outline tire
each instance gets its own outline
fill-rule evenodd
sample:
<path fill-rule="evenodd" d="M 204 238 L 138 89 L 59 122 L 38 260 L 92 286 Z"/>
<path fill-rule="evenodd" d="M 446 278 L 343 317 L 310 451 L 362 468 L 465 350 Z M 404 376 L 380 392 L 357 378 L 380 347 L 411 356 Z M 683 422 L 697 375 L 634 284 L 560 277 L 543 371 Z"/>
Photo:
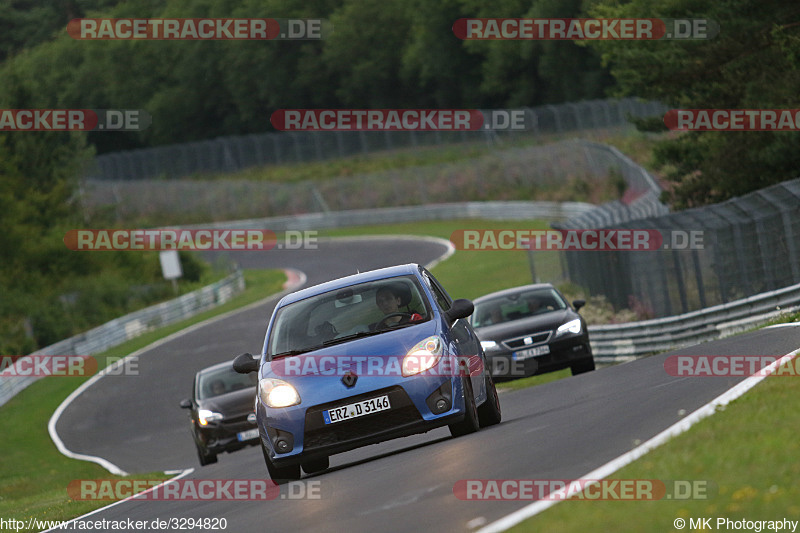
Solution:
<path fill-rule="evenodd" d="M 500 423 L 502 416 L 499 398 L 492 376 L 488 373 L 486 377 L 487 400 L 477 409 L 479 421 L 481 427 L 486 427 Z"/>
<path fill-rule="evenodd" d="M 578 362 L 571 365 L 571 372 L 573 376 L 583 373 L 589 372 L 595 370 L 595 363 L 593 357 L 590 357 L 584 360 Z"/>
<path fill-rule="evenodd" d="M 275 466 L 271 461 L 262 442 L 261 446 L 268 472 L 272 480 L 277 484 L 284 484 L 288 482 L 300 479 L 301 475 L 299 464 L 282 467 Z"/>
<path fill-rule="evenodd" d="M 315 473 L 320 472 L 329 468 L 329 457 L 325 457 L 301 463 L 302 469 L 305 473 L 311 474 Z"/>
<path fill-rule="evenodd" d="M 478 413 L 477 409 L 470 377 L 466 376 L 463 380 L 463 387 L 465 401 L 466 413 L 463 420 L 448 426 L 452 436 L 457 437 L 476 432 L 480 427 Z"/>
<path fill-rule="evenodd" d="M 210 454 L 204 454 L 200 447 L 197 447 L 197 452 L 199 461 L 201 466 L 206 466 L 212 464 L 219 462 L 218 461 L 217 455 L 212 453 Z"/>

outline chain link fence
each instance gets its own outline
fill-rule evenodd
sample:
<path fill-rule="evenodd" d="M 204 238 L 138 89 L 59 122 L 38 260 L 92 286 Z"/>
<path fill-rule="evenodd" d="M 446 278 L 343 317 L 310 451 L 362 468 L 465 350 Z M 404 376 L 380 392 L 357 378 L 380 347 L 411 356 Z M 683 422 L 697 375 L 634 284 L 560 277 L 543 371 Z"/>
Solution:
<path fill-rule="evenodd" d="M 618 157 L 604 145 L 576 140 L 567 140 L 550 144 L 494 150 L 486 155 L 456 162 L 405 168 L 346 177 L 289 183 L 248 180 L 85 180 L 82 190 L 82 204 L 87 211 L 94 212 L 111 207 L 120 220 L 141 219 L 187 221 L 218 221 L 293 215 L 307 213 L 473 201 L 498 201 L 542 199 L 560 201 L 573 199 L 576 191 L 568 190 L 571 183 L 577 190 L 607 181 L 612 172 L 623 179 L 630 192 L 647 196 L 630 205 L 618 203 L 620 211 L 631 210 L 650 216 L 663 213 L 666 209 L 658 203 L 648 176 L 643 177 L 638 166 L 620 169 Z M 618 196 L 619 190 L 607 191 L 610 197 Z M 607 207 L 608 212 L 614 215 L 616 208 Z M 617 218 L 606 216 L 608 220 L 616 222 Z"/>
<path fill-rule="evenodd" d="M 800 178 L 754 192 L 722 203 L 660 216 L 634 219 L 626 222 L 592 225 L 587 213 L 569 221 L 563 227 L 601 227 L 621 229 L 660 230 L 669 249 L 646 251 L 615 252 L 609 251 L 563 252 L 564 275 L 573 282 L 586 288 L 593 294 L 603 294 L 618 308 L 628 307 L 639 311 L 643 316 L 663 317 L 709 307 L 800 283 Z"/>
<path fill-rule="evenodd" d="M 455 132 L 281 132 L 222 137 L 210 140 L 112 153 L 97 156 L 84 175 L 89 179 L 113 180 L 172 179 L 207 173 L 228 173 L 252 167 L 325 160 L 394 149 L 474 142 L 494 143 L 510 136 L 529 134 L 537 135 L 616 127 L 626 125 L 628 116 L 644 117 L 662 114 L 668 109 L 658 102 L 645 102 L 635 99 L 599 100 L 524 108 L 533 127 L 531 132 L 494 132 L 486 130 Z"/>

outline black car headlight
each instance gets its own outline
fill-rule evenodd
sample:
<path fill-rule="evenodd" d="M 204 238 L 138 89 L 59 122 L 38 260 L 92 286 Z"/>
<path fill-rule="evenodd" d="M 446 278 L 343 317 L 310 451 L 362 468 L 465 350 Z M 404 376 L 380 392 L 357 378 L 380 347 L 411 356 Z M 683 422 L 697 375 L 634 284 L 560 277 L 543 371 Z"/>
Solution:
<path fill-rule="evenodd" d="M 198 419 L 200 426 L 204 427 L 211 423 L 218 422 L 222 420 L 224 416 L 222 414 L 205 409 L 198 409 Z"/>
<path fill-rule="evenodd" d="M 499 344 L 495 341 L 491 340 L 487 340 L 485 341 L 480 341 L 481 347 L 485 350 L 483 351 L 488 351 L 499 350 L 500 348 Z"/>
<path fill-rule="evenodd" d="M 574 319 L 558 327 L 556 333 L 556 337 L 568 334 L 577 334 L 581 333 L 582 329 L 581 319 Z"/>

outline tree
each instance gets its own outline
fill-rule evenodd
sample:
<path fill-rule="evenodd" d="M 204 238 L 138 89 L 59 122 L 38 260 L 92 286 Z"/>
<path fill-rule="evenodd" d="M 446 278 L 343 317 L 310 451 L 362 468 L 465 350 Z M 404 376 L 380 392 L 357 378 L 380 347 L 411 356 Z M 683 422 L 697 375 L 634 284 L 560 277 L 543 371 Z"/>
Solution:
<path fill-rule="evenodd" d="M 799 101 L 800 71 L 797 66 L 800 55 L 800 9 L 793 0 L 700 0 L 689 3 L 683 0 L 636 0 L 623 4 L 613 0 L 599 0 L 589 11 L 594 17 L 707 18 L 717 21 L 722 29 L 713 40 L 673 41 L 593 41 L 591 46 L 599 50 L 617 82 L 616 95 L 632 95 L 660 100 L 669 106 L 686 109 L 797 109 Z M 797 149 L 800 134 L 785 132 L 689 132 L 659 143 L 655 151 L 655 162 L 663 168 L 665 178 L 672 185 L 664 198 L 677 208 L 714 203 L 798 176 L 800 172 L 800 153 Z"/>

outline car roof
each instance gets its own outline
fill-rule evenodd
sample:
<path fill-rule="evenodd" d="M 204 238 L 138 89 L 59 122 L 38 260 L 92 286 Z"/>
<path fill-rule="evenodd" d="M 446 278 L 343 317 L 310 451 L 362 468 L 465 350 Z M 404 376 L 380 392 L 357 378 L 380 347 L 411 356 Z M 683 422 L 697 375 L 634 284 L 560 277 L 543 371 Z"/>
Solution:
<path fill-rule="evenodd" d="M 196 373 L 199 375 L 201 374 L 214 372 L 224 367 L 228 367 L 232 369 L 232 360 L 222 362 L 214 365 L 206 367 Z"/>
<path fill-rule="evenodd" d="M 281 299 L 277 307 L 279 307 L 313 296 L 326 292 L 343 288 L 360 283 L 385 279 L 404 275 L 415 274 L 419 269 L 419 265 L 414 263 L 409 263 L 355 274 L 306 288 L 290 294 Z"/>
<path fill-rule="evenodd" d="M 487 294 L 473 300 L 473 303 L 480 303 L 494 298 L 512 295 L 531 290 L 540 289 L 556 289 L 551 283 L 538 283 L 528 285 L 515 287 Z"/>

